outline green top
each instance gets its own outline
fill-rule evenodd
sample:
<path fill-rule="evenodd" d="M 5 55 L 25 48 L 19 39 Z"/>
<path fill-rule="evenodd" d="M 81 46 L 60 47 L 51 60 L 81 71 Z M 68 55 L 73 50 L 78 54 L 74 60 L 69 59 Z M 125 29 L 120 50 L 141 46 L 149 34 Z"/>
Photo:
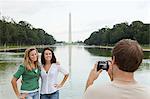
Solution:
<path fill-rule="evenodd" d="M 14 75 L 14 77 L 19 79 L 21 75 L 22 77 L 22 81 L 21 90 L 30 91 L 34 90 L 39 88 L 39 83 L 40 69 L 36 69 L 32 70 L 31 71 L 26 69 L 24 65 L 20 65 L 18 70 Z"/>

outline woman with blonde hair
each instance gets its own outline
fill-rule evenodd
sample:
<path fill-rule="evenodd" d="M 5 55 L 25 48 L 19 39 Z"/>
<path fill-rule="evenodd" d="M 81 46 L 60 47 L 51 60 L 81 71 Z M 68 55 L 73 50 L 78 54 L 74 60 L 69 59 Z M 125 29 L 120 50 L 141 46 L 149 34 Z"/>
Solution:
<path fill-rule="evenodd" d="M 39 82 L 40 70 L 38 64 L 38 52 L 36 48 L 34 47 L 32 47 L 25 50 L 24 60 L 23 64 L 20 65 L 17 71 L 13 76 L 12 80 L 11 81 L 13 88 L 14 91 L 16 95 L 19 99 L 39 99 Z M 22 75 L 22 80 L 20 93 L 17 86 L 17 81 Z"/>

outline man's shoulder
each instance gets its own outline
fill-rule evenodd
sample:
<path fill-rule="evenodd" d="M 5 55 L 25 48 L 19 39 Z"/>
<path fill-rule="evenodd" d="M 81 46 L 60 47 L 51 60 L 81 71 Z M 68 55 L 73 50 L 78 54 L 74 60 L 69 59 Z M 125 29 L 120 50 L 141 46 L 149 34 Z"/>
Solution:
<path fill-rule="evenodd" d="M 103 91 L 101 92 L 109 91 L 111 89 L 112 85 L 111 83 L 104 83 L 106 84 L 94 85 L 89 86 L 89 88 L 87 90 L 95 92 L 99 92 Z"/>
<path fill-rule="evenodd" d="M 130 98 L 133 96 L 137 98 L 134 98 L 135 99 L 147 99 L 147 97 L 150 97 L 150 88 L 149 86 L 145 86 L 140 84 L 130 85 L 126 85 L 114 84 L 113 82 L 111 83 L 107 83 L 99 85 L 95 85 L 89 86 L 90 87 L 86 90 L 85 95 L 85 99 L 99 99 L 100 96 L 103 99 L 111 99 L 112 95 L 114 98 L 115 99 L 122 99 L 122 95 L 123 96 L 129 97 L 129 99 L 133 99 L 133 98 Z M 129 93 L 131 94 L 128 94 Z"/>
<path fill-rule="evenodd" d="M 142 86 L 144 90 L 145 88 L 145 91 L 149 93 L 150 96 L 150 86 L 146 85 L 141 85 L 141 88 Z"/>
<path fill-rule="evenodd" d="M 138 85 L 137 83 L 135 87 L 141 89 L 148 90 L 150 93 L 150 86 L 148 85 L 146 85 L 138 83 Z"/>
<path fill-rule="evenodd" d="M 84 95 L 84 99 L 98 99 L 98 97 L 101 97 L 102 99 L 106 97 L 107 97 L 108 93 L 113 92 L 111 91 L 112 87 L 111 89 L 111 83 L 104 83 L 106 84 L 96 85 L 92 85 L 88 87 Z"/>

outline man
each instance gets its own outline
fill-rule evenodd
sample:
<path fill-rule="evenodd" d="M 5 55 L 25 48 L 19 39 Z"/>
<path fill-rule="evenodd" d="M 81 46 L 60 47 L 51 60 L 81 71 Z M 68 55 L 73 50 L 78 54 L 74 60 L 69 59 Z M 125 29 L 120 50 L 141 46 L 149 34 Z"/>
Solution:
<path fill-rule="evenodd" d="M 150 99 L 150 88 L 147 86 L 143 86 L 138 83 L 134 78 L 134 72 L 137 70 L 141 63 L 143 58 L 143 53 L 142 49 L 138 43 L 136 41 L 128 39 L 123 39 L 116 44 L 112 51 L 112 60 L 109 64 L 108 74 L 112 82 L 103 85 L 95 86 L 93 84 L 94 82 L 98 77 L 102 70 L 99 70 L 97 73 L 97 65 L 96 63 L 90 74 L 87 81 L 86 90 L 84 95 L 84 99 Z"/>

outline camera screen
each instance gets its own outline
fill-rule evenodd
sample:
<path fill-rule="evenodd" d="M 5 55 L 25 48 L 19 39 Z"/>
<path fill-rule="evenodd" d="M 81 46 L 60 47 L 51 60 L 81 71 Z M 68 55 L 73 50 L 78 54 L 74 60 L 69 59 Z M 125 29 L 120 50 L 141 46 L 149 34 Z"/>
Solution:
<path fill-rule="evenodd" d="M 97 67 L 97 71 L 101 70 L 99 69 L 108 70 L 109 66 L 107 61 L 99 61 Z"/>

